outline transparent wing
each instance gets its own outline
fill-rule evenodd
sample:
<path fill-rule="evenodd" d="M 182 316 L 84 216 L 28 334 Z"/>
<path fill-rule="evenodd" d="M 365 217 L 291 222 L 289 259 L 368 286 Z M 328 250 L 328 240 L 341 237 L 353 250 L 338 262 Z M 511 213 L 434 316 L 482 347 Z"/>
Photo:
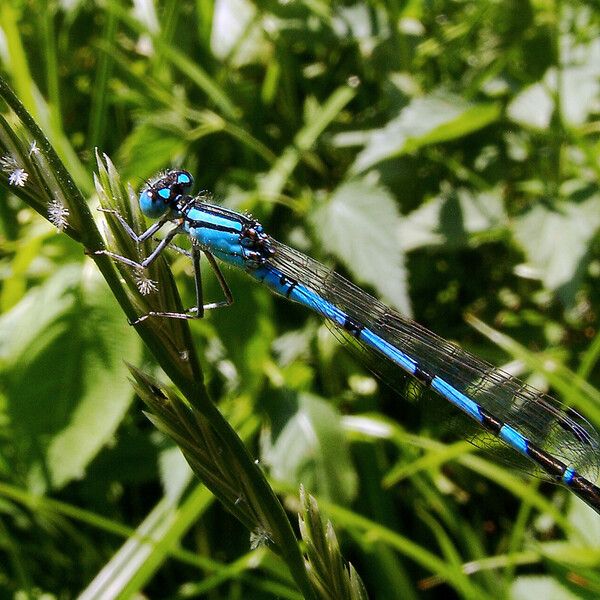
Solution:
<path fill-rule="evenodd" d="M 273 239 L 276 254 L 269 262 L 287 276 L 302 283 L 339 308 L 349 316 L 416 361 L 425 372 L 440 377 L 450 385 L 476 402 L 489 413 L 504 423 L 508 424 L 534 444 L 591 480 L 596 481 L 600 473 L 600 437 L 588 421 L 576 412 L 553 398 L 529 386 L 518 379 L 446 341 L 415 322 L 406 318 L 318 262 Z M 395 364 L 384 355 L 337 328 L 340 340 L 358 350 L 366 358 L 365 362 L 385 383 L 398 390 L 405 389 L 405 376 Z M 468 437 L 475 445 L 491 449 L 505 445 L 486 431 Z M 380 366 L 382 359 L 393 366 Z M 367 360 L 374 355 L 376 360 Z"/>

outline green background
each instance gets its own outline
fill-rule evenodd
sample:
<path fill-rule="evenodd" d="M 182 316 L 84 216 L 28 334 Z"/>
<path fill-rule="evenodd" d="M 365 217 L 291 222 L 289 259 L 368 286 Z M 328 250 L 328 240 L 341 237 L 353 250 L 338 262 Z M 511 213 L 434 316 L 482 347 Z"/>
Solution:
<path fill-rule="evenodd" d="M 94 148 L 110 156 L 124 180 L 137 189 L 160 169 L 182 165 L 221 203 L 259 218 L 271 235 L 320 260 L 437 333 L 569 403 L 600 427 L 598 300 L 600 270 L 597 233 L 599 227 L 600 21 L 597 2 L 524 1 L 250 2 L 243 0 L 138 2 L 53 2 L 5 0 L 0 4 L 0 70 L 57 149 L 80 189 L 95 209 Z M 262 548 L 251 550 L 247 531 L 193 480 L 177 449 L 147 422 L 129 382 L 125 361 L 162 375 L 81 248 L 2 187 L 0 199 L 0 591 L 8 597 L 125 597 L 143 589 L 149 597 L 298 598 L 284 565 Z M 448 586 L 434 562 L 416 558 L 421 550 L 439 558 L 451 572 L 466 571 L 483 598 L 599 597 L 600 517 L 564 490 L 503 468 L 452 433 L 452 416 L 443 405 L 383 386 L 344 350 L 317 317 L 270 294 L 242 275 L 225 270 L 237 302 L 191 325 L 211 395 L 239 430 L 295 516 L 293 498 L 300 482 L 319 499 L 322 512 L 332 520 L 345 557 L 357 568 L 372 598 L 463 597 L 465 590 Z M 193 304 L 193 284 L 186 258 L 175 255 L 170 259 L 185 305 Z M 156 535 L 157 543 L 127 551 L 137 526 Z M 218 299 L 221 291 L 206 271 L 207 298 Z"/>

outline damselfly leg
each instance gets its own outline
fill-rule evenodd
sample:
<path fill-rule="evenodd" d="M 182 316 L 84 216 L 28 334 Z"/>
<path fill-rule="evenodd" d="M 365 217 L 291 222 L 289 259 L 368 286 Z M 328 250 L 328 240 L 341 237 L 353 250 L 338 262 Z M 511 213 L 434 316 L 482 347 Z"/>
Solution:
<path fill-rule="evenodd" d="M 194 271 L 194 280 L 196 300 L 195 306 L 183 312 L 159 311 L 151 311 L 132 322 L 133 326 L 151 317 L 183 319 L 189 320 L 203 318 L 204 311 L 231 305 L 234 300 L 230 289 L 214 257 L 208 251 L 204 252 L 223 292 L 225 299 L 217 302 L 204 303 L 200 261 L 202 251 L 196 241 L 192 238 L 192 251 L 189 252 L 171 243 L 175 236 L 184 232 L 178 225 L 167 232 L 166 236 L 160 240 L 149 256 L 140 261 L 136 261 L 108 250 L 99 250 L 94 253 L 108 255 L 115 260 L 139 270 L 146 270 L 168 246 L 176 251 L 191 258 Z M 165 224 L 173 221 L 172 216 L 166 215 L 141 234 L 137 234 L 116 210 L 109 209 L 103 209 L 103 211 L 113 214 L 128 235 L 138 244 L 144 241 L 153 235 Z"/>
<path fill-rule="evenodd" d="M 204 252 L 222 290 L 226 300 L 207 303 L 203 303 L 203 292 L 200 261 L 202 252 L 198 245 L 193 240 L 192 247 L 192 251 L 189 252 L 177 246 L 172 246 L 173 249 L 191 258 L 194 270 L 194 281 L 196 297 L 196 305 L 184 312 L 151 311 L 137 319 L 133 324 L 137 324 L 151 317 L 173 318 L 178 319 L 192 320 L 204 317 L 204 311 L 229 306 L 235 301 L 228 285 L 214 257 L 208 252 Z"/>

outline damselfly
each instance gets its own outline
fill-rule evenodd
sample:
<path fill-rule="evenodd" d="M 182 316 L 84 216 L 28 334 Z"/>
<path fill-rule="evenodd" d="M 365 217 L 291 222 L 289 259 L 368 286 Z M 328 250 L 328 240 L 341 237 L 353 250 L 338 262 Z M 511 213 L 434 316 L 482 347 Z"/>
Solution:
<path fill-rule="evenodd" d="M 137 322 L 152 317 L 191 319 L 202 317 L 205 310 L 231 304 L 232 296 L 215 258 L 241 269 L 279 295 L 306 306 L 322 316 L 345 338 L 382 364 L 387 363 L 445 399 L 480 426 L 481 439 L 492 438 L 528 459 L 536 473 L 566 486 L 600 514 L 600 488 L 594 484 L 600 472 L 600 438 L 594 428 L 580 415 L 556 400 L 440 338 L 415 322 L 404 317 L 316 261 L 269 237 L 257 220 L 205 201 L 202 197 L 188 195 L 194 180 L 188 171 L 171 170 L 147 185 L 138 198 L 144 215 L 160 219 L 139 236 L 119 214 L 115 215 L 127 233 L 138 243 L 149 238 L 168 223 L 172 226 L 150 255 L 140 262 L 106 251 L 100 251 L 136 269 L 146 269 L 172 241 L 178 233 L 192 237 L 192 257 L 196 281 L 196 306 L 186 312 L 152 312 L 140 317 Z M 201 252 L 207 257 L 225 295 L 225 301 L 203 304 L 200 270 Z M 390 370 L 376 369 L 385 381 Z"/>

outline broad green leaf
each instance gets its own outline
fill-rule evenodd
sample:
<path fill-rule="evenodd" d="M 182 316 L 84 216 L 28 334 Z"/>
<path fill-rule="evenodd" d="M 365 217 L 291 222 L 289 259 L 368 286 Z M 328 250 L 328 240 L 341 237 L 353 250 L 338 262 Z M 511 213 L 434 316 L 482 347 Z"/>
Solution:
<path fill-rule="evenodd" d="M 485 232 L 506 224 L 507 219 L 499 189 L 476 193 L 464 188 L 460 188 L 449 194 L 441 194 L 429 200 L 404 218 L 400 224 L 400 238 L 403 249 L 406 253 L 419 247 L 445 245 L 451 247 L 461 246 L 467 243 L 469 234 Z"/>
<path fill-rule="evenodd" d="M 156 443 L 145 430 L 127 426 L 120 427 L 117 439 L 111 440 L 107 447 L 103 448 L 87 469 L 85 483 L 86 488 L 91 495 L 102 494 L 106 488 L 113 485 L 116 480 L 122 485 L 141 485 L 156 478 L 157 472 L 157 461 L 159 457 L 159 450 Z"/>
<path fill-rule="evenodd" d="M 564 34 L 561 39 L 563 64 L 559 78 L 555 69 L 551 70 L 547 77 L 555 89 L 560 81 L 561 105 L 563 116 L 568 123 L 577 126 L 582 125 L 591 113 L 597 112 L 597 104 L 600 92 L 600 40 L 596 33 L 590 41 L 580 41 L 577 37 L 570 34 Z"/>
<path fill-rule="evenodd" d="M 382 9 L 373 8 L 366 3 L 353 3 L 352 5 L 344 7 L 340 6 L 336 12 L 332 20 L 332 26 L 337 35 L 345 41 L 352 39 L 356 41 L 364 55 L 370 55 L 378 44 L 389 36 L 385 16 L 380 13 L 384 10 Z"/>
<path fill-rule="evenodd" d="M 565 302 L 571 301 L 583 274 L 584 260 L 590 248 L 590 244 L 600 225 L 600 195 L 594 195 L 581 202 L 569 201 L 562 201 L 551 207 L 539 203 L 515 220 L 514 229 L 515 238 L 525 252 L 528 262 L 536 276 L 551 290 L 559 291 Z"/>
<path fill-rule="evenodd" d="M 254 62 L 268 51 L 268 43 L 264 34 L 264 29 L 260 26 L 260 22 L 257 18 L 257 9 L 255 5 L 247 0 L 217 0 L 215 4 L 211 37 L 211 50 L 216 58 L 229 60 L 237 68 Z"/>
<path fill-rule="evenodd" d="M 561 107 L 563 116 L 566 122 L 574 126 L 580 126 L 584 124 L 590 114 L 596 111 L 600 90 L 600 71 L 596 63 L 595 68 L 590 68 L 586 65 L 564 69 L 562 76 L 562 102 Z M 552 72 L 555 79 L 556 73 Z"/>
<path fill-rule="evenodd" d="M 571 35 L 564 35 L 561 40 L 563 48 L 563 65 L 559 73 L 555 66 L 547 70 L 542 81 L 528 86 L 512 100 L 507 108 L 508 117 L 523 126 L 541 130 L 548 130 L 555 107 L 555 95 L 560 91 L 560 107 L 562 116 L 565 122 L 573 126 L 582 126 L 590 114 L 596 110 L 600 89 L 600 40 L 595 39 L 588 44 L 577 44 Z"/>
<path fill-rule="evenodd" d="M 513 121 L 525 127 L 541 130 L 545 130 L 549 127 L 554 109 L 554 102 L 550 91 L 547 86 L 541 83 L 537 83 L 527 87 L 514 98 L 507 107 L 507 115 Z"/>
<path fill-rule="evenodd" d="M 573 497 L 570 503 L 569 517 L 576 526 L 581 536 L 587 540 L 590 546 L 597 545 L 598 540 L 600 540 L 600 520 L 597 513 L 593 509 L 577 498 Z M 597 565 L 600 561 L 600 547 L 598 547 Z M 590 551 L 586 555 L 590 557 Z"/>
<path fill-rule="evenodd" d="M 560 565 L 569 565 L 573 567 L 577 566 L 589 568 L 597 568 L 600 563 L 600 548 L 594 545 L 598 539 L 598 527 L 593 522 L 594 518 L 597 522 L 597 513 L 581 501 L 576 503 L 588 511 L 590 517 L 588 520 L 591 526 L 589 532 L 581 529 L 576 534 L 572 536 L 575 542 L 562 540 L 547 542 L 540 544 L 539 548 L 543 555 L 549 559 Z M 581 542 L 581 537 L 587 540 L 587 544 Z"/>
<path fill-rule="evenodd" d="M 365 178 L 343 184 L 334 191 L 330 199 L 314 211 L 311 220 L 316 235 L 325 249 L 340 259 L 358 282 L 369 284 L 375 288 L 379 294 L 406 314 L 410 314 L 410 303 L 407 292 L 404 259 L 398 233 L 400 218 L 394 199 L 384 187 Z"/>
<path fill-rule="evenodd" d="M 127 325 L 115 302 L 90 265 L 83 266 L 68 266 L 59 271 L 41 287 L 32 289 L 14 308 L 0 319 L 0 359 L 2 365 L 4 392 L 8 400 L 8 413 L 16 447 L 23 462 L 19 466 L 35 478 L 44 473 L 45 483 L 59 489 L 73 479 L 82 477 L 88 464 L 114 433 L 131 401 L 132 394 L 124 361 L 137 362 L 140 357 L 140 342 L 134 330 Z"/>
<path fill-rule="evenodd" d="M 297 411 L 287 422 L 270 448 L 266 450 L 263 461 L 270 466 L 272 476 L 276 479 L 296 486 L 301 483 L 316 494 L 342 504 L 346 504 L 355 497 L 357 485 L 356 474 L 350 458 L 350 454 L 343 428 L 340 414 L 325 400 L 309 394 L 301 394 L 298 398 Z"/>
<path fill-rule="evenodd" d="M 359 153 L 352 168 L 353 173 L 364 171 L 382 161 L 407 153 L 414 152 L 424 146 L 448 141 L 463 137 L 488 125 L 500 118 L 501 108 L 498 103 L 486 103 L 474 104 L 460 97 L 438 93 L 415 99 L 384 127 L 370 132 L 365 148 Z"/>
<path fill-rule="evenodd" d="M 551 600 L 577 600 L 578 596 L 572 593 L 566 588 L 562 586 L 554 579 L 548 576 L 541 576 L 533 575 L 531 576 L 521 576 L 516 579 L 511 587 L 509 598 L 512 600 L 530 600 L 535 598 Z"/>

